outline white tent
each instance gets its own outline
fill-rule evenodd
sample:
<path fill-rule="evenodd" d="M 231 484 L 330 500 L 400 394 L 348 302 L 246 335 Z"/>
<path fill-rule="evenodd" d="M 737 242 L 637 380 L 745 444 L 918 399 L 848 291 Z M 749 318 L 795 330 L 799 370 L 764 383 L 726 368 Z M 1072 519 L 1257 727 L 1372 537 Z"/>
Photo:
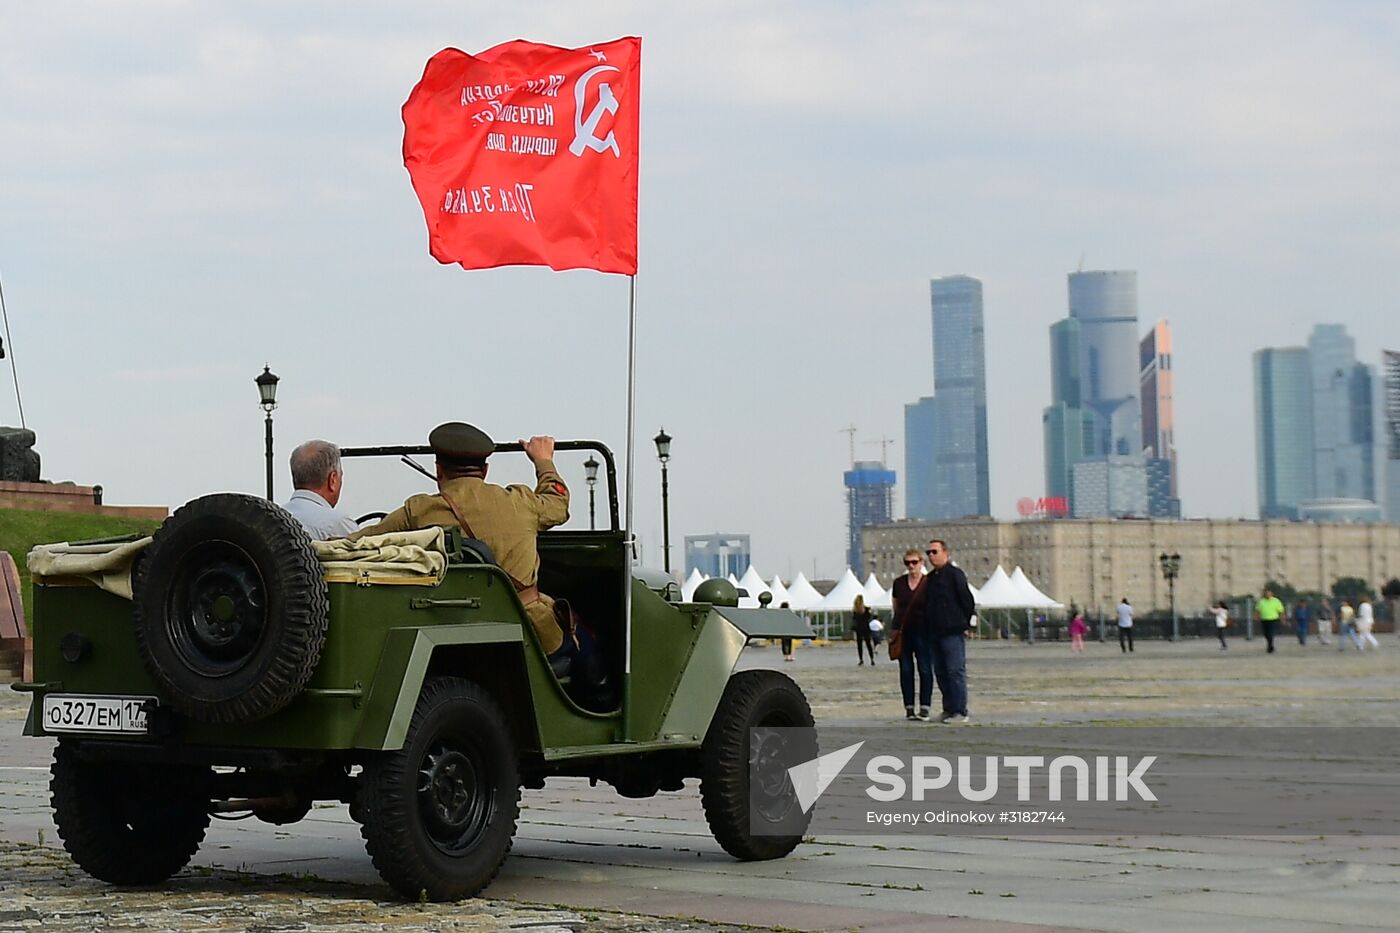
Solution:
<path fill-rule="evenodd" d="M 683 601 L 687 602 L 691 601 L 695 590 L 706 578 L 697 568 L 693 568 L 691 574 L 683 583 L 681 588 Z"/>
<path fill-rule="evenodd" d="M 774 607 L 781 607 L 783 603 L 789 601 L 789 593 L 787 588 L 783 584 L 779 576 L 775 574 L 774 578 L 769 582 L 769 590 L 773 595 L 773 602 L 770 604 Z"/>
<path fill-rule="evenodd" d="M 801 571 L 788 588 L 788 600 L 791 609 L 800 611 L 814 608 L 823 600 L 821 595 L 812 585 Z"/>
<path fill-rule="evenodd" d="M 873 572 L 868 577 L 863 587 L 865 603 L 868 608 L 875 609 L 893 609 L 891 593 L 884 590 L 880 585 Z"/>
<path fill-rule="evenodd" d="M 973 596 L 975 601 L 977 600 L 980 592 L 979 588 L 971 584 L 970 579 L 968 582 L 969 589 Z M 952 561 L 953 566 L 957 566 L 962 569 L 960 565 L 956 561 Z"/>
<path fill-rule="evenodd" d="M 1009 581 L 1021 606 L 1034 609 L 1062 609 L 1063 605 L 1039 590 L 1028 578 L 1018 565 L 1010 576 Z"/>
<path fill-rule="evenodd" d="M 863 588 L 853 572 L 848 568 L 835 587 L 815 608 L 820 611 L 851 611 L 856 595 L 863 595 Z"/>
<path fill-rule="evenodd" d="M 771 593 L 771 589 L 751 564 L 739 582 L 739 587 L 747 591 L 749 597 L 754 607 L 760 606 L 759 595 L 764 592 Z M 741 605 L 749 605 L 741 599 Z"/>
<path fill-rule="evenodd" d="M 739 582 L 732 572 L 725 577 L 729 582 L 737 588 L 739 586 Z"/>
<path fill-rule="evenodd" d="M 982 608 L 1024 608 L 1024 603 L 1019 600 L 1010 578 L 999 564 L 990 577 L 974 595 L 977 605 Z"/>

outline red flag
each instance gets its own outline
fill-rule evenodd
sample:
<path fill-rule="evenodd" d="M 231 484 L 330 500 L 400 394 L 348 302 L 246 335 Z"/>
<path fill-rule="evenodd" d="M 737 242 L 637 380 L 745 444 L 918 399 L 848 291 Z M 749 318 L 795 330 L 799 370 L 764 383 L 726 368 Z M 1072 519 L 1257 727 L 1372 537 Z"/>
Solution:
<path fill-rule="evenodd" d="M 640 66 L 640 38 L 630 37 L 584 48 L 570 50 L 516 39 L 473 56 L 452 48 L 434 55 L 403 107 L 404 162 L 426 216 L 431 254 L 442 263 L 456 262 L 468 269 L 511 265 L 547 265 L 556 270 L 580 268 L 631 275 L 636 273 Z"/>

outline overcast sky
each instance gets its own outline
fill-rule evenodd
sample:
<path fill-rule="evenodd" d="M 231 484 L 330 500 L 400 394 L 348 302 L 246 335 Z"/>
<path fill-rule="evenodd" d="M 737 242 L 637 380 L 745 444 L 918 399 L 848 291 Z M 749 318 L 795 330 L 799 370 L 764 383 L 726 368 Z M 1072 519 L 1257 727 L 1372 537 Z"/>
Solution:
<path fill-rule="evenodd" d="M 836 575 L 844 566 L 845 424 L 858 426 L 857 456 L 879 457 L 882 436 L 903 482 L 903 404 L 932 391 L 929 278 L 962 272 L 984 281 L 993 511 L 1011 518 L 1018 497 L 1044 493 L 1040 412 L 1049 399 L 1047 326 L 1067 313 L 1065 274 L 1077 268 L 1138 270 L 1142 330 L 1162 316 L 1174 325 L 1181 493 L 1188 516 L 1256 514 L 1250 355 L 1257 346 L 1301 344 L 1316 321 L 1345 323 L 1369 363 L 1400 341 L 1400 7 L 1387 2 L 951 3 L 210 3 L 131 1 L 0 6 L 0 266 L 28 422 L 38 433 L 45 478 L 104 484 L 109 502 L 177 505 L 206 491 L 262 489 L 262 420 L 252 379 L 267 361 L 283 378 L 276 417 L 279 495 L 291 444 L 316 435 L 345 444 L 418 443 L 439 420 L 472 420 L 501 440 L 540 432 L 625 445 L 626 279 L 532 268 L 469 272 L 435 263 L 401 157 L 400 107 L 432 54 L 448 45 L 475 52 L 515 37 L 573 47 L 630 34 L 643 36 L 637 523 L 649 563 L 660 564 L 660 476 L 650 439 L 662 425 L 675 437 L 670 478 L 675 565 L 684 533 L 750 532 L 761 573 Z M 353 465 L 344 501 L 352 512 L 391 507 L 423 485 L 405 467 Z M 588 520 L 581 468 L 561 461 L 576 491 L 575 522 Z M 0 391 L 0 423 L 19 423 L 12 393 Z"/>

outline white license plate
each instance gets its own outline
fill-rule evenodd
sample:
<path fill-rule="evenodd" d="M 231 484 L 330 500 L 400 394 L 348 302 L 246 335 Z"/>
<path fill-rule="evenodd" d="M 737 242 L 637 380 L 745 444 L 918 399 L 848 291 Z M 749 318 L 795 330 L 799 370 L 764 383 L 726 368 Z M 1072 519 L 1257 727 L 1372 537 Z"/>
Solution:
<path fill-rule="evenodd" d="M 136 696 L 111 696 L 50 694 L 44 697 L 42 721 L 45 732 L 124 733 L 144 734 L 148 732 L 147 717 L 143 707 L 155 698 Z"/>

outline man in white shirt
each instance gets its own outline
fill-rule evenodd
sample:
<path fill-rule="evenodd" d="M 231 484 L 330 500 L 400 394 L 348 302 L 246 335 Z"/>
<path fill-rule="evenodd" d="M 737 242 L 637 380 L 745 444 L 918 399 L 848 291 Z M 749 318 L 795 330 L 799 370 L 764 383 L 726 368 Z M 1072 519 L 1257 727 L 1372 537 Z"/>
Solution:
<path fill-rule="evenodd" d="M 313 540 L 325 540 L 344 537 L 357 530 L 356 522 L 335 510 L 343 485 L 340 451 L 336 445 L 323 440 L 309 440 L 296 448 L 291 454 L 290 465 L 294 492 L 284 508 L 303 525 Z"/>
<path fill-rule="evenodd" d="M 1133 609 L 1125 596 L 1117 608 L 1117 620 L 1120 648 L 1123 653 L 1133 652 Z"/>

